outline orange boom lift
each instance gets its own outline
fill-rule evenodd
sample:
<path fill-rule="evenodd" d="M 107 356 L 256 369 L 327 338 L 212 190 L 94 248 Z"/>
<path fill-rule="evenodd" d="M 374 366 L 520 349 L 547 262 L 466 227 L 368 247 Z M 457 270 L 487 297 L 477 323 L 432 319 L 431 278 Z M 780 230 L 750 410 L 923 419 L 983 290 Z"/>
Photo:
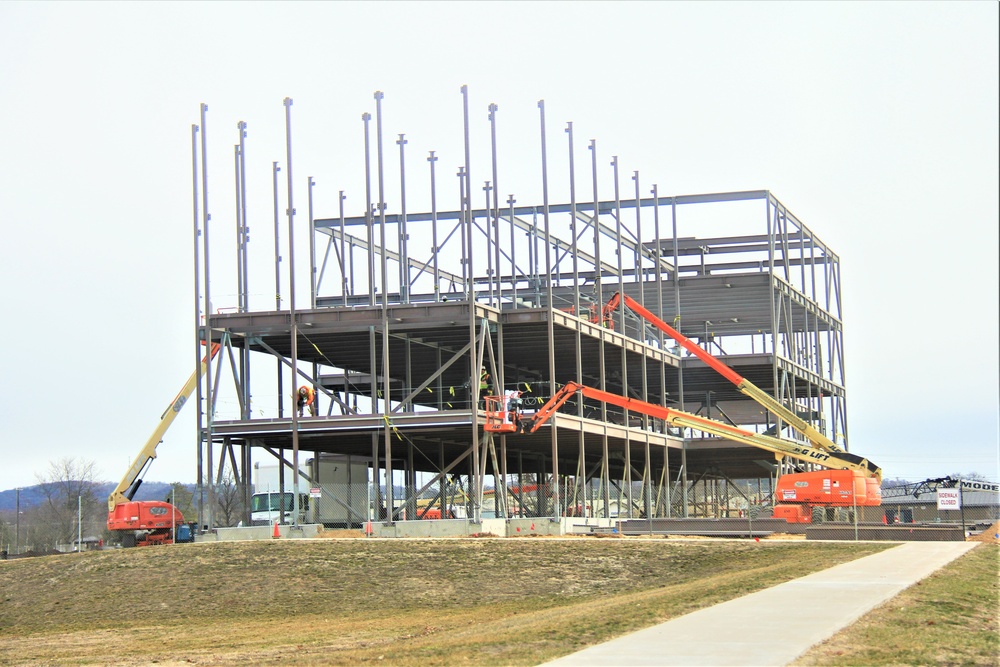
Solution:
<path fill-rule="evenodd" d="M 194 541 L 190 526 L 186 524 L 180 511 L 169 503 L 161 501 L 133 501 L 132 499 L 142 482 L 142 475 L 156 456 L 156 448 L 180 411 L 195 389 L 198 381 L 205 372 L 208 364 L 221 347 L 218 343 L 212 343 L 211 348 L 182 389 L 161 415 L 160 421 L 124 476 L 108 498 L 108 510 L 107 529 L 117 534 L 125 547 L 154 545 Z"/>
<path fill-rule="evenodd" d="M 822 466 L 828 469 L 786 474 L 779 477 L 775 490 L 776 504 L 773 516 L 795 523 L 811 523 L 813 507 L 881 506 L 881 469 L 863 457 L 848 453 L 788 408 L 657 317 L 629 296 L 616 293 L 601 310 L 600 319 L 607 321 L 622 302 L 634 312 L 664 332 L 735 385 L 739 391 L 767 409 L 804 435 L 809 444 L 753 432 L 712 419 L 598 390 L 576 383 L 567 383 L 534 414 L 527 417 L 521 416 L 519 400 L 502 397 L 488 397 L 485 430 L 495 432 L 534 432 L 543 424 L 575 393 L 636 412 L 664 420 L 675 427 L 690 428 L 769 451 L 779 458 L 786 456 L 804 462 Z"/>

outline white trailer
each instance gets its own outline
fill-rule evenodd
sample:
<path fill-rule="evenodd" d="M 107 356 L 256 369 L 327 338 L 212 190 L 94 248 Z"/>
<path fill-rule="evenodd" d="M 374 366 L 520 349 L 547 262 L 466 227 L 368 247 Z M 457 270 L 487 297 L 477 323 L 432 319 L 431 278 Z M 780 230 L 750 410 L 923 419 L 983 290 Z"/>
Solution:
<path fill-rule="evenodd" d="M 320 523 L 328 527 L 360 527 L 368 518 L 369 496 L 369 467 L 367 459 L 345 455 L 322 454 L 317 458 L 310 458 L 300 467 L 299 482 L 299 523 Z M 251 506 L 251 521 L 256 525 L 273 523 L 281 518 L 284 523 L 290 523 L 294 512 L 294 480 L 291 467 L 284 466 L 284 488 L 280 489 L 278 464 L 264 465 L 257 463 L 255 467 L 255 486 Z"/>
<path fill-rule="evenodd" d="M 294 497 L 295 481 L 292 467 L 275 464 L 262 466 L 259 462 L 254 465 L 254 493 L 251 499 L 251 525 L 267 525 L 275 523 L 292 523 L 294 512 Z M 299 498 L 299 522 L 304 524 L 309 505 L 309 495 L 310 483 L 306 477 L 300 474 L 298 482 Z"/>

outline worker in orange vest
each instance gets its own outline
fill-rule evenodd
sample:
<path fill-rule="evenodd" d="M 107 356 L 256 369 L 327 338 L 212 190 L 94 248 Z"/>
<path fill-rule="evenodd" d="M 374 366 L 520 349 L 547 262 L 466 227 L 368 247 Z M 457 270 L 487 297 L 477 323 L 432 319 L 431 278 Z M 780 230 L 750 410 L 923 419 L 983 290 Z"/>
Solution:
<path fill-rule="evenodd" d="M 298 416 L 303 416 L 304 408 L 308 406 L 312 417 L 316 415 L 315 402 L 315 394 L 312 388 L 308 386 L 303 386 L 298 389 L 297 400 Z"/>

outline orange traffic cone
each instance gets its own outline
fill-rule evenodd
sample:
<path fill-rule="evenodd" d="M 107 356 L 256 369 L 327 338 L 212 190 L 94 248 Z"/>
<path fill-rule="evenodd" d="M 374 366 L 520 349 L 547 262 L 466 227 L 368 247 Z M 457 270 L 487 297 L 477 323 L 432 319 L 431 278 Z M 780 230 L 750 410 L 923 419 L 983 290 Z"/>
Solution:
<path fill-rule="evenodd" d="M 274 524 L 273 536 L 271 536 L 275 539 L 277 539 L 281 537 L 279 527 L 279 525 L 276 521 Z"/>

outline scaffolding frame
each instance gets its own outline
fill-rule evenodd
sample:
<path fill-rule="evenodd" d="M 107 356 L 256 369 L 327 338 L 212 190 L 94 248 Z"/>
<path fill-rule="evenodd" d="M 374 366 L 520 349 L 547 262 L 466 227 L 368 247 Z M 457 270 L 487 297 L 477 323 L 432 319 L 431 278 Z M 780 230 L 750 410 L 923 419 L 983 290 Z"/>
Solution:
<path fill-rule="evenodd" d="M 577 201 L 572 123 L 568 123 L 569 202 L 549 203 L 544 102 L 540 102 L 542 202 L 520 206 L 512 193 L 500 206 L 497 184 L 496 105 L 489 106 L 492 179 L 484 181 L 482 207 L 473 205 L 467 88 L 463 87 L 465 164 L 458 169 L 458 205 L 440 211 L 435 151 L 427 156 L 431 211 L 407 212 L 407 191 L 422 187 L 406 179 L 405 134 L 398 135 L 400 210 L 390 213 L 385 202 L 381 92 L 376 93 L 376 163 L 373 177 L 369 113 L 364 113 L 366 205 L 361 215 L 346 216 L 342 189 L 337 217 L 313 217 L 314 178 L 308 176 L 309 307 L 296 309 L 295 212 L 293 201 L 291 99 L 286 99 L 286 211 L 289 254 L 286 274 L 279 251 L 279 162 L 272 161 L 276 308 L 250 309 L 244 122 L 235 150 L 237 306 L 233 311 L 212 312 L 205 104 L 199 125 L 192 125 L 195 285 L 197 341 L 218 340 L 226 349 L 198 386 L 199 524 L 212 529 L 212 478 L 219 482 L 228 461 L 243 498 L 249 500 L 252 451 L 266 452 L 298 468 L 300 451 L 363 456 L 371 463 L 369 519 L 390 523 L 425 512 L 429 495 L 443 508 L 447 491 L 458 482 L 473 525 L 490 512 L 498 517 L 630 517 L 729 515 L 732 480 L 756 480 L 757 489 L 792 465 L 744 445 L 668 428 L 663 422 L 581 399 L 570 402 L 536 435 L 485 433 L 480 386 L 485 368 L 491 392 L 520 391 L 529 406 L 541 404 L 563 382 L 570 380 L 718 418 L 762 432 L 798 438 L 781 423 L 621 306 L 608 320 L 599 313 L 614 292 L 628 294 L 800 414 L 847 449 L 848 438 L 839 257 L 767 190 L 670 196 L 642 196 L 638 172 L 633 172 L 634 192 L 623 199 L 617 157 L 611 159 L 614 199 L 600 199 L 597 143 L 590 140 L 592 199 Z M 319 408 L 314 416 L 284 409 L 290 381 L 313 388 Z M 713 211 L 738 206 L 739 234 L 713 233 Z M 252 387 L 263 380 L 277 384 L 277 401 L 265 411 L 256 406 Z M 235 394 L 239 410 L 225 419 L 216 414 L 219 391 Z M 694 210 L 698 235 L 680 237 L 677 226 Z M 224 373 L 232 380 L 232 388 L 219 387 Z"/>

